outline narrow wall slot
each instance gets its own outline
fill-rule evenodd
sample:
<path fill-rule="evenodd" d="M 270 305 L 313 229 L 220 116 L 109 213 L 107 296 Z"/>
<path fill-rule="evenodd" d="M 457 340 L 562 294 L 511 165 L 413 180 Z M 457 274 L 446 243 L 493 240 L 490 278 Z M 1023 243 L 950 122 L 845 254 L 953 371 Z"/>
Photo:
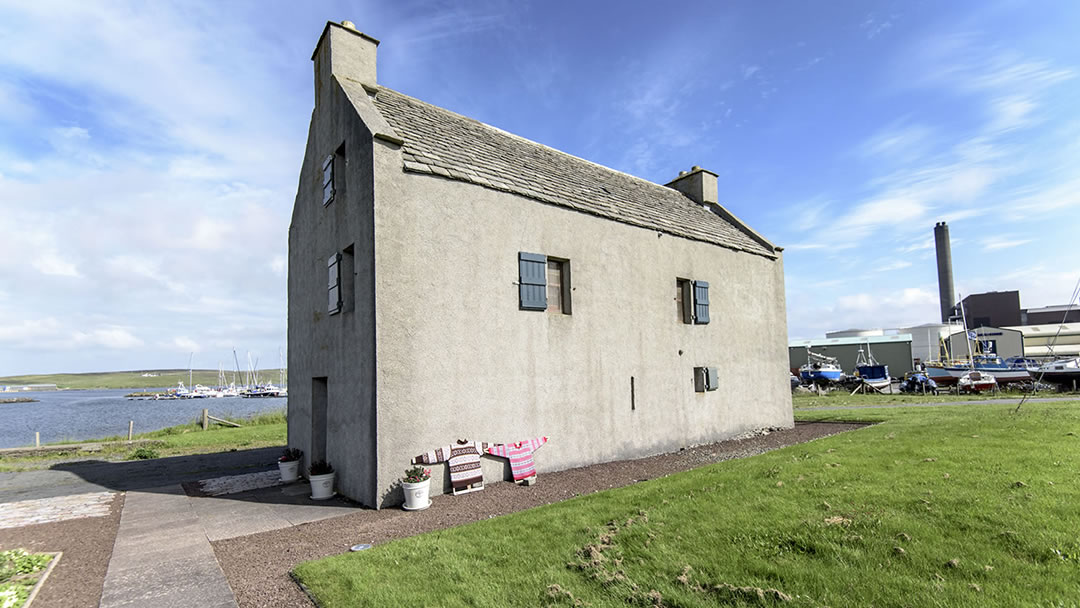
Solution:
<path fill-rule="evenodd" d="M 635 379 L 632 375 L 630 379 L 631 395 L 631 409 L 632 411 L 636 410 L 636 406 L 635 383 Z"/>

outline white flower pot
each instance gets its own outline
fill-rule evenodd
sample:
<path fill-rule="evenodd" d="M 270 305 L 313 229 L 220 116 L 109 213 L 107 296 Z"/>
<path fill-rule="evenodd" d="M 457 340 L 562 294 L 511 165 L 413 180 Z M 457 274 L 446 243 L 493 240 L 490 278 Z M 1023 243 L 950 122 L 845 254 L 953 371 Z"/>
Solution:
<path fill-rule="evenodd" d="M 407 510 L 420 510 L 428 508 L 431 504 L 430 496 L 430 479 L 417 483 L 402 482 L 402 486 L 405 498 L 405 503 L 403 508 Z"/>
<path fill-rule="evenodd" d="M 299 469 L 300 461 L 287 461 L 285 462 L 279 461 L 278 464 L 282 482 L 286 483 L 290 483 L 298 480 L 299 476 Z"/>
<path fill-rule="evenodd" d="M 310 475 L 309 479 L 311 487 L 311 498 L 314 500 L 324 500 L 333 497 L 334 493 L 334 482 L 335 474 L 334 472 L 322 475 Z"/>

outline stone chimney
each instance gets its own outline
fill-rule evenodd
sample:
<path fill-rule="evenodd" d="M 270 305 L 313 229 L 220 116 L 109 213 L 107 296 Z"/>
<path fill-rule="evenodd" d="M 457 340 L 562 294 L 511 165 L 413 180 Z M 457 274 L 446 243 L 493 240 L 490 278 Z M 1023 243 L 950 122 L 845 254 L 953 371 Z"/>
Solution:
<path fill-rule="evenodd" d="M 328 22 L 318 42 L 312 57 L 314 63 L 316 106 L 318 106 L 321 98 L 327 93 L 331 76 L 348 79 L 371 86 L 376 86 L 376 52 L 379 40 L 358 31 L 353 23 L 348 20 L 340 23 Z"/>
<path fill-rule="evenodd" d="M 700 204 L 713 206 L 718 205 L 718 175 L 695 165 L 689 172 L 681 171 L 678 177 L 665 186 L 678 190 L 694 201 Z"/>

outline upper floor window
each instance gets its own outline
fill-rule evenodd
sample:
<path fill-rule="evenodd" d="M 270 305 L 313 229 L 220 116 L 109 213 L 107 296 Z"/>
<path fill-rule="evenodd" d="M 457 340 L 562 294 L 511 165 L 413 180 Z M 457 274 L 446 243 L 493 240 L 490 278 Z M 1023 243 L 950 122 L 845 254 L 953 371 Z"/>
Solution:
<path fill-rule="evenodd" d="M 709 324 L 709 284 L 704 281 L 695 281 L 687 279 L 677 278 L 676 282 L 677 286 L 676 300 L 679 320 L 687 324 Z"/>
<path fill-rule="evenodd" d="M 519 252 L 519 309 L 524 310 L 543 310 L 559 314 L 572 314 L 570 264 L 569 260 L 538 254 Z"/>

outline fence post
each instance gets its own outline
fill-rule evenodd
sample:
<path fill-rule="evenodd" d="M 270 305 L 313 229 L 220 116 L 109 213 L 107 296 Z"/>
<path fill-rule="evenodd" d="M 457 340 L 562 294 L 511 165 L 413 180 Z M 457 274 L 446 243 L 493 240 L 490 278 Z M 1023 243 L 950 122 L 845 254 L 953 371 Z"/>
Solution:
<path fill-rule="evenodd" d="M 35 448 L 40 448 L 40 432 L 35 432 Z"/>
<path fill-rule="evenodd" d="M 209 422 L 209 418 L 208 409 L 202 409 L 202 430 L 208 430 Z"/>
<path fill-rule="evenodd" d="M 131 442 L 133 438 L 133 421 L 129 419 L 128 437 L 128 441 Z"/>

